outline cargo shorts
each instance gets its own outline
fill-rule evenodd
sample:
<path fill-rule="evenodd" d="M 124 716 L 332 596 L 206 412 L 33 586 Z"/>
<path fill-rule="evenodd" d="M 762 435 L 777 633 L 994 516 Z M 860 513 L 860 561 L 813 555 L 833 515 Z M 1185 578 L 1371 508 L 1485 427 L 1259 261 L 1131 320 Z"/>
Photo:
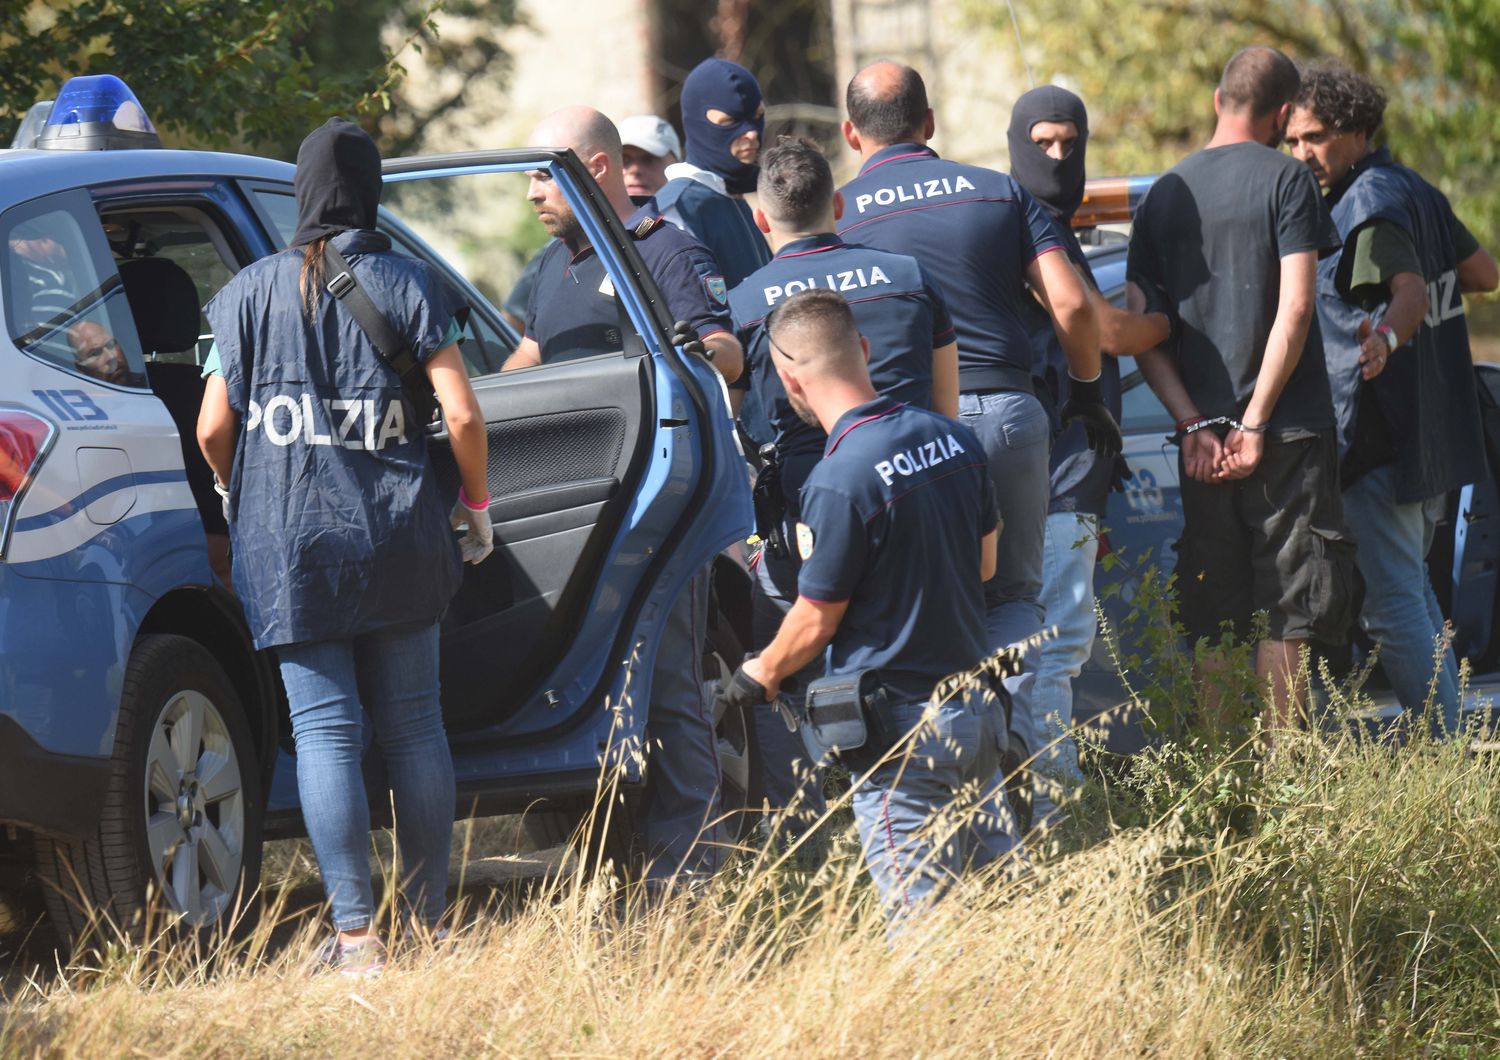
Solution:
<path fill-rule="evenodd" d="M 1251 634 L 1254 612 L 1268 612 L 1270 639 L 1345 643 L 1363 601 L 1363 583 L 1355 563 L 1355 546 L 1345 531 L 1334 434 L 1330 431 L 1267 441 L 1257 470 L 1243 480 L 1209 484 L 1188 478 L 1179 455 L 1179 471 L 1185 526 L 1177 547 L 1177 586 L 1180 617 L 1191 639 L 1218 637 L 1226 620 L 1242 640 Z"/>

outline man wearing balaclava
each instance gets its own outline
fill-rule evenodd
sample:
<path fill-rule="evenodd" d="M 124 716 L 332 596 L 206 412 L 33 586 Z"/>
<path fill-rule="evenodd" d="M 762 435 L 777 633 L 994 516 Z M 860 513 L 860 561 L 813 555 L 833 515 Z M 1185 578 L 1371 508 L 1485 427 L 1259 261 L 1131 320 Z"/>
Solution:
<path fill-rule="evenodd" d="M 764 105 L 758 82 L 746 68 L 726 60 L 711 57 L 698 65 L 684 81 L 681 99 L 682 117 L 686 143 L 686 161 L 667 167 L 668 182 L 656 196 L 666 220 L 685 230 L 710 249 L 723 272 L 727 288 L 733 288 L 749 274 L 769 261 L 771 253 L 742 196 L 755 190 L 759 170 L 758 161 L 764 129 Z"/>
<path fill-rule="evenodd" d="M 687 160 L 667 167 L 668 182 L 656 195 L 657 206 L 666 220 L 692 235 L 712 253 L 726 282 L 720 298 L 727 307 L 727 292 L 771 260 L 771 252 L 743 196 L 755 190 L 759 172 L 758 162 L 764 131 L 764 101 L 757 81 L 747 68 L 723 59 L 711 58 L 699 63 L 682 84 L 681 105 Z M 757 445 L 769 442 L 775 434 L 746 377 L 731 390 L 740 424 Z"/>
<path fill-rule="evenodd" d="M 1072 737 L 1072 683 L 1091 651 L 1095 628 L 1093 581 L 1100 523 L 1118 466 L 1128 474 L 1120 457 L 1101 456 L 1089 445 L 1083 425 L 1076 422 L 1058 430 L 1057 413 L 1071 396 L 1067 361 L 1048 313 L 1035 298 L 1023 302 L 1021 313 L 1035 352 L 1034 373 L 1037 395 L 1053 416 L 1054 436 L 1050 462 L 1050 495 L 1045 526 L 1041 597 L 1047 621 L 1058 633 L 1041 648 L 1030 703 L 1032 730 L 1041 736 L 1033 770 L 1038 780 L 1033 799 L 1033 821 L 1044 826 L 1055 816 L 1058 797 L 1082 780 Z M 1051 217 L 1065 252 L 1087 283 L 1090 299 L 1100 324 L 1101 388 L 1105 402 L 1117 420 L 1121 413 L 1119 356 L 1146 352 L 1168 337 L 1169 325 L 1164 314 L 1137 315 L 1117 310 L 1101 297 L 1070 222 L 1084 196 L 1088 118 L 1082 99 L 1065 89 L 1048 84 L 1025 93 L 1014 105 L 1008 136 L 1012 178 L 1027 190 Z"/>

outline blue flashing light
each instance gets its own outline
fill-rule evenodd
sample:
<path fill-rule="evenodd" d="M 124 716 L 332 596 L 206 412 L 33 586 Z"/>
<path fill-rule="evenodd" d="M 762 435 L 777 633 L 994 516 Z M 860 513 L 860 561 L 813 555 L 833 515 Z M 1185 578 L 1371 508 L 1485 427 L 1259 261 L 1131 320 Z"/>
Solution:
<path fill-rule="evenodd" d="M 153 125 L 136 96 L 124 81 L 114 75 L 102 74 L 75 77 L 66 82 L 60 90 L 36 144 L 40 148 L 65 149 L 95 149 L 159 147 L 160 143 Z"/>

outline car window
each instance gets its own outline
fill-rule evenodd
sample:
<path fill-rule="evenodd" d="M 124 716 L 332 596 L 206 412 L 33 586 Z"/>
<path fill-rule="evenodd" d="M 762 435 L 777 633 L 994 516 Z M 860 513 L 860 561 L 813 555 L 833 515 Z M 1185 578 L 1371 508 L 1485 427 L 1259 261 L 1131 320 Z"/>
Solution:
<path fill-rule="evenodd" d="M 515 348 L 517 336 L 506 332 L 490 315 L 496 311 L 470 313 L 461 325 L 460 348 L 468 375 L 473 378 L 498 372 L 506 359 Z M 256 186 L 251 191 L 271 227 L 279 245 L 285 246 L 295 233 L 298 209 L 290 192 Z M 391 237 L 393 251 L 431 262 L 434 254 L 422 246 L 412 233 L 394 221 L 387 211 L 383 211 L 377 227 Z M 501 304 L 492 295 L 492 289 L 505 282 L 506 269 L 480 268 L 477 276 L 467 270 L 483 263 L 465 256 L 449 258 L 448 262 L 464 270 L 464 277 L 478 285 L 494 304 Z M 386 199 L 400 198 L 401 184 L 385 188 Z"/>
<path fill-rule="evenodd" d="M 0 218 L 5 250 L 5 312 L 8 333 L 17 348 L 28 355 L 86 377 L 119 386 L 141 387 L 146 384 L 143 360 L 124 291 L 112 261 L 103 251 L 98 222 L 85 193 L 67 193 L 18 206 Z"/>
<path fill-rule="evenodd" d="M 200 210 L 185 206 L 107 212 L 103 216 L 105 234 L 117 262 L 145 259 L 167 259 L 191 279 L 195 290 L 198 325 L 195 345 L 182 350 L 146 350 L 147 360 L 171 363 L 202 364 L 212 343 L 209 325 L 201 309 L 232 277 L 236 270 L 235 259 L 218 226 Z M 137 320 L 138 330 L 144 335 L 152 328 Z"/>

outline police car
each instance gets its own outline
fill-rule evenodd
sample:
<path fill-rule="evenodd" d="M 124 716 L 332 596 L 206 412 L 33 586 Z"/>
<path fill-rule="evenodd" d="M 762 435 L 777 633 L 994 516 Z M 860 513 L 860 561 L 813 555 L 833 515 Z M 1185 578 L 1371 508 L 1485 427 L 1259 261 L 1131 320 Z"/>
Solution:
<path fill-rule="evenodd" d="M 214 923 L 258 877 L 262 840 L 301 831 L 290 728 L 275 666 L 253 649 L 236 600 L 216 576 L 224 526 L 193 431 L 203 386 L 199 364 L 213 340 L 199 309 L 240 267 L 283 247 L 295 223 L 292 165 L 256 157 L 161 149 L 145 110 L 120 80 L 78 77 L 63 87 L 32 147 L 0 152 L 0 309 L 0 868 L 0 892 L 40 891 L 63 938 L 78 938 L 94 909 L 124 921 L 153 894 L 194 925 Z M 703 564 L 716 564 L 711 673 L 728 675 L 748 637 L 748 581 L 720 552 L 751 531 L 751 501 L 721 381 L 708 362 L 675 346 L 662 298 L 606 201 L 572 153 L 505 150 L 386 162 L 387 190 L 437 184 L 456 213 L 485 211 L 471 184 L 476 175 L 551 171 L 604 260 L 623 312 L 621 351 L 499 375 L 518 337 L 487 298 L 391 210 L 379 219 L 398 251 L 431 261 L 473 304 L 460 344 L 488 425 L 496 554 L 466 575 L 441 628 L 443 706 L 465 815 L 542 807 L 575 815 L 593 799 L 606 749 L 641 737 L 659 629 L 676 590 Z M 749 717 L 717 719 L 728 810 L 751 805 Z M 618 755 L 627 789 L 643 780 L 638 756 Z M 435 461 L 456 490 L 452 459 L 437 436 Z"/>
<path fill-rule="evenodd" d="M 1178 450 L 1167 438 L 1175 432 L 1174 420 L 1127 358 L 1122 361 L 1122 426 L 1125 458 L 1133 475 L 1108 499 L 1095 591 L 1116 584 L 1117 593 L 1100 598 L 1107 621 L 1120 637 L 1123 656 L 1151 657 L 1139 616 L 1130 616 L 1144 570 L 1154 564 L 1165 578 L 1175 568 L 1175 543 L 1182 531 L 1183 518 L 1178 475 Z M 1490 714 L 1500 689 L 1500 365 L 1483 363 L 1476 366 L 1492 478 L 1454 493 L 1429 557 L 1429 571 L 1439 603 L 1456 628 L 1455 649 L 1474 675 L 1463 709 Z M 1091 179 L 1075 221 L 1102 294 L 1116 305 L 1125 305 L 1127 224 L 1154 177 Z M 1129 697 L 1102 637 L 1096 637 L 1091 655 L 1075 685 L 1075 724 L 1095 727 L 1105 737 L 1109 751 L 1124 754 L 1139 750 L 1148 740 L 1139 713 L 1128 709 Z M 1402 711 L 1377 668 L 1366 688 L 1374 704 L 1363 720 L 1374 728 L 1389 722 Z M 1113 552 L 1122 562 L 1106 565 L 1103 558 Z M 1356 639 L 1356 651 L 1370 648 Z"/>

